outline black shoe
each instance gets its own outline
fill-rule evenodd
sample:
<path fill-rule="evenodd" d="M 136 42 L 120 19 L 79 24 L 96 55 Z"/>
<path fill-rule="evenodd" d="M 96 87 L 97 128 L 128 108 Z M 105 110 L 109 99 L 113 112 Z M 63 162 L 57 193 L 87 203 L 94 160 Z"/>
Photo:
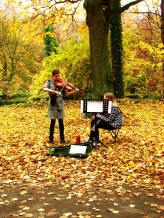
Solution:
<path fill-rule="evenodd" d="M 99 140 L 94 140 L 92 145 L 94 149 L 95 148 L 99 148 L 101 144 Z"/>
<path fill-rule="evenodd" d="M 53 138 L 49 138 L 48 144 L 49 143 L 53 143 Z"/>
<path fill-rule="evenodd" d="M 97 144 L 96 142 L 95 144 L 95 140 L 89 138 L 88 143 L 90 143 L 92 146 L 92 148 L 95 148 Z"/>
<path fill-rule="evenodd" d="M 88 142 L 92 144 L 93 143 L 93 139 L 88 139 Z"/>
<path fill-rule="evenodd" d="M 66 143 L 65 139 L 61 139 L 61 143 Z"/>

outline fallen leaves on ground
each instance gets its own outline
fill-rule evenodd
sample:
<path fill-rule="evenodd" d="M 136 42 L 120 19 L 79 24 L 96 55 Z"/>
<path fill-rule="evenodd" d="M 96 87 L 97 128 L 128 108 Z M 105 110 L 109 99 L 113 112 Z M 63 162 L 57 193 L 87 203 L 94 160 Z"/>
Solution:
<path fill-rule="evenodd" d="M 123 101 L 120 105 L 124 114 L 124 124 L 119 134 L 120 141 L 115 144 L 109 132 L 105 130 L 100 130 L 101 141 L 108 146 L 106 147 L 102 146 L 97 150 L 92 151 L 88 158 L 84 159 L 78 159 L 67 157 L 48 157 L 49 149 L 52 145 L 48 143 L 49 125 L 49 121 L 47 117 L 47 104 L 23 106 L 19 105 L 13 106 L 4 106 L 0 108 L 0 118 L 1 122 L 0 131 L 0 150 L 1 162 L 0 169 L 1 175 L 6 182 L 12 180 L 31 181 L 35 182 L 40 181 L 47 182 L 47 184 L 52 181 L 59 182 L 69 181 L 69 184 L 75 183 L 77 179 L 81 182 L 85 180 L 88 186 L 97 179 L 101 183 L 108 182 L 108 184 L 119 183 L 134 183 L 148 185 L 161 185 L 163 178 L 163 163 L 164 141 L 163 115 L 164 107 L 163 103 L 133 103 Z M 66 102 L 65 108 L 67 116 L 65 119 L 65 132 L 67 144 L 74 144 L 76 140 L 76 136 L 80 135 L 82 143 L 88 140 L 90 129 L 90 119 L 86 119 L 80 112 L 80 102 Z M 55 135 L 55 146 L 61 146 L 59 139 L 59 132 L 58 125 L 56 122 Z"/>
<path fill-rule="evenodd" d="M 120 101 L 120 106 L 124 114 L 124 124 L 119 134 L 119 141 L 115 143 L 108 131 L 104 130 L 100 130 L 100 140 L 108 147 L 102 146 L 98 149 L 94 149 L 86 159 L 82 159 L 67 157 L 51 157 L 47 156 L 52 145 L 48 143 L 49 125 L 49 120 L 47 116 L 47 103 L 43 104 L 29 105 L 17 105 L 0 107 L 0 167 L 0 179 L 5 184 L 9 184 L 13 182 L 28 182 L 31 184 L 43 184 L 48 187 L 55 183 L 65 185 L 66 188 L 71 188 L 83 186 L 83 191 L 88 190 L 96 183 L 99 187 L 103 187 L 107 190 L 114 186 L 120 187 L 125 184 L 150 188 L 149 196 L 154 196 L 151 192 L 151 188 L 162 188 L 164 177 L 163 167 L 164 163 L 164 117 L 163 113 L 164 109 L 164 104 L 161 102 L 152 103 L 148 102 L 135 103 L 127 100 Z M 65 132 L 67 145 L 76 143 L 76 136 L 80 134 L 81 142 L 87 141 L 89 137 L 90 127 L 90 119 L 84 118 L 84 114 L 80 114 L 80 101 L 68 101 L 65 105 L 66 114 L 65 123 Z M 64 146 L 60 144 L 59 135 L 58 123 L 56 122 L 54 146 Z M 84 193 L 77 191 L 69 194 L 66 199 L 71 199 L 73 195 L 79 198 L 77 204 L 83 203 L 81 197 Z M 122 196 L 128 191 L 122 188 L 117 188 L 116 192 L 118 196 Z M 20 213 L 26 213 L 28 218 L 33 216 L 27 212 L 29 207 L 23 207 Z M 118 209 L 107 208 L 108 212 L 119 213 Z M 26 195 L 27 190 L 22 188 L 20 195 Z M 97 198 L 93 196 L 87 202 L 93 202 Z M 140 196 L 140 192 L 133 192 L 134 197 Z M 54 196 L 55 201 L 60 200 L 60 196 Z M 43 212 L 45 208 L 38 208 L 38 211 Z M 48 193 L 53 199 L 54 192 Z M 99 209 L 95 206 L 94 211 L 98 213 Z M 132 208 L 136 205 L 132 203 L 128 206 Z M 69 212 L 62 215 L 66 217 L 70 215 Z M 50 211 L 49 215 L 54 214 L 54 211 Z M 15 197 L 12 201 L 18 201 Z M 96 216 L 101 218 L 101 215 Z"/>

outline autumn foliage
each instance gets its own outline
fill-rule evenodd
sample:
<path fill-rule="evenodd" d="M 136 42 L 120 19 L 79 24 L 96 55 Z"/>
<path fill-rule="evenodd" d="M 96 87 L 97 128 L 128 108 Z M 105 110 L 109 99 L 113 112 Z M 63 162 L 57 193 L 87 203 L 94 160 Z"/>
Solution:
<path fill-rule="evenodd" d="M 47 184 L 58 183 L 66 183 L 73 186 L 78 181 L 83 182 L 88 185 L 99 181 L 99 184 L 117 185 L 128 184 L 144 185 L 148 187 L 153 187 L 162 185 L 163 181 L 163 163 L 164 139 L 163 116 L 164 106 L 162 102 L 153 103 L 147 102 L 137 103 L 131 102 L 127 100 L 121 100 L 120 105 L 124 115 L 124 124 L 120 132 L 119 137 L 120 141 L 114 142 L 109 132 L 104 130 L 100 131 L 101 140 L 107 147 L 101 146 L 98 150 L 94 149 L 86 159 L 82 159 L 66 157 L 48 157 L 49 149 L 52 145 L 48 144 L 49 125 L 49 121 L 47 117 L 47 103 L 25 106 L 21 105 L 7 106 L 0 107 L 0 118 L 1 122 L 0 129 L 0 175 L 1 181 L 11 182 L 16 181 Z M 81 142 L 87 141 L 90 129 L 90 119 L 84 118 L 84 114 L 80 113 L 80 101 L 66 101 L 65 108 L 67 115 L 65 119 L 65 130 L 67 145 L 75 143 L 77 134 L 81 136 Z M 55 137 L 55 146 L 61 146 L 59 139 L 59 130 L 56 122 Z"/>

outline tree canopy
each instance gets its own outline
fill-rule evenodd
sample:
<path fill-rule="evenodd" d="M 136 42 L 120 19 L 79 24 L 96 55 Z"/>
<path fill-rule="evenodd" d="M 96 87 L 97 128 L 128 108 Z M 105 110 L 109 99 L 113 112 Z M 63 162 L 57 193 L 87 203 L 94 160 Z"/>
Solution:
<path fill-rule="evenodd" d="M 1 72 L 0 76 L 1 80 L 1 94 L 6 92 L 8 96 L 22 89 L 29 91 L 33 94 L 34 88 L 41 89 L 42 84 L 36 86 L 36 79 L 43 82 L 43 71 L 46 69 L 46 78 L 48 75 L 48 71 L 57 66 L 61 68 L 64 78 L 68 77 L 68 72 L 71 72 L 73 81 L 78 87 L 83 88 L 89 95 L 92 89 L 95 95 L 91 97 L 101 98 L 104 92 L 114 90 L 117 94 L 119 88 L 124 87 L 125 93 L 131 95 L 140 93 L 140 96 L 149 96 L 148 93 L 157 92 L 154 96 L 162 95 L 163 90 L 162 79 L 162 65 L 163 63 L 162 58 L 163 50 L 161 49 L 163 45 L 162 40 L 162 17 L 159 10 L 159 1 L 154 3 L 147 12 L 140 13 L 137 9 L 133 8 L 127 11 L 125 10 L 141 1 L 130 1 L 124 6 L 121 1 L 61 1 L 29 1 L 25 3 L 16 0 L 9 3 L 1 12 L 2 21 L 1 38 L 1 43 L 5 38 L 6 44 L 1 45 L 0 56 L 1 60 L 0 64 Z M 19 61 L 9 61 L 12 56 L 7 55 L 7 51 L 11 50 L 11 41 L 12 37 L 10 37 L 10 44 L 7 43 L 7 38 L 5 32 L 8 28 L 12 29 L 14 35 L 19 37 L 15 58 L 19 57 Z M 48 35 L 48 42 L 53 52 L 55 44 L 49 41 L 51 37 L 55 38 L 59 48 L 55 47 L 55 53 L 57 49 L 58 54 L 47 59 L 44 53 L 44 39 Z M 20 23 L 13 28 L 11 16 L 12 11 L 16 14 L 14 22 Z M 52 33 L 44 31 L 49 26 L 53 27 Z M 67 40 L 71 40 L 72 48 L 68 46 L 70 42 Z M 98 19 L 100 23 L 92 22 Z M 8 12 L 10 16 L 3 16 Z M 140 87 L 144 85 L 144 92 Z M 82 79 L 80 80 L 73 79 L 77 77 Z M 74 58 L 70 58 L 72 53 Z M 13 66 L 15 70 L 11 72 Z M 84 77 L 86 82 L 82 82 Z M 133 90 L 133 86 L 138 87 Z M 58 62 L 59 58 L 63 61 Z M 6 23 L 8 27 L 3 26 Z M 4 74 L 6 68 L 6 77 Z M 75 56 L 76 52 L 79 57 Z M 133 19 L 134 15 L 137 18 Z M 118 81 L 116 84 L 116 77 Z M 117 97 L 121 96 L 120 93 Z M 78 73 L 78 76 L 74 76 Z"/>
<path fill-rule="evenodd" d="M 46 10 L 50 9 L 50 10 L 61 11 L 63 15 L 69 14 L 73 16 L 75 13 L 79 4 L 83 2 L 84 8 L 86 11 L 86 23 L 88 27 L 89 31 L 90 55 L 91 62 L 91 66 L 93 81 L 93 92 L 95 98 L 99 98 L 103 96 L 104 92 L 113 91 L 114 77 L 113 78 L 111 67 L 109 61 L 109 50 L 108 46 L 109 26 L 114 18 L 117 17 L 131 6 L 144 0 L 140 0 L 132 1 L 122 7 L 115 7 L 115 1 L 113 0 L 108 1 L 94 0 L 87 0 L 83 1 L 79 0 L 67 1 L 59 1 L 51 2 L 53 1 L 46 2 L 46 7 L 42 7 Z M 73 9 L 69 10 L 69 5 L 71 4 L 75 5 Z M 54 11 L 52 11 L 51 16 L 55 16 Z M 42 13 L 41 10 L 37 10 L 37 13 Z M 67 11 L 63 7 L 63 5 L 67 7 Z M 57 5 L 62 4 L 62 7 Z M 42 4 L 40 0 L 40 6 Z M 120 1 L 117 2 L 120 4 Z"/>

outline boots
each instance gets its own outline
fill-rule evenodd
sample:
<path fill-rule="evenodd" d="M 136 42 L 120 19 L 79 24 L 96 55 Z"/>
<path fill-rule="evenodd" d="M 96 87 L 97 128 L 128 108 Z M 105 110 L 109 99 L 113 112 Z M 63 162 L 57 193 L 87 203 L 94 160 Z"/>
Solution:
<path fill-rule="evenodd" d="M 90 131 L 89 141 L 92 141 L 95 137 L 95 131 Z"/>
<path fill-rule="evenodd" d="M 55 120 L 53 119 L 51 119 L 50 128 L 49 142 L 49 143 L 53 143 L 54 127 L 55 125 Z"/>
<path fill-rule="evenodd" d="M 99 146 L 99 131 L 97 126 L 92 122 L 91 125 L 91 129 L 89 139 L 88 141 L 91 142 L 93 147 L 96 148 Z"/>
<path fill-rule="evenodd" d="M 65 143 L 66 142 L 64 138 L 64 135 L 60 135 L 60 141 L 61 143 Z"/>
<path fill-rule="evenodd" d="M 53 143 L 53 137 L 49 137 L 49 141 L 47 142 L 52 143 Z"/>
<path fill-rule="evenodd" d="M 60 141 L 61 143 L 65 143 L 64 134 L 64 128 L 63 119 L 59 119 L 58 121 L 59 123 L 60 137 Z M 55 121 L 55 119 L 51 119 L 50 128 L 49 143 L 53 143 L 53 140 L 54 136 L 53 138 L 54 133 Z"/>
<path fill-rule="evenodd" d="M 65 143 L 66 142 L 64 138 L 64 126 L 63 119 L 59 119 L 58 121 L 59 123 L 60 137 L 60 141 L 61 143 Z"/>

